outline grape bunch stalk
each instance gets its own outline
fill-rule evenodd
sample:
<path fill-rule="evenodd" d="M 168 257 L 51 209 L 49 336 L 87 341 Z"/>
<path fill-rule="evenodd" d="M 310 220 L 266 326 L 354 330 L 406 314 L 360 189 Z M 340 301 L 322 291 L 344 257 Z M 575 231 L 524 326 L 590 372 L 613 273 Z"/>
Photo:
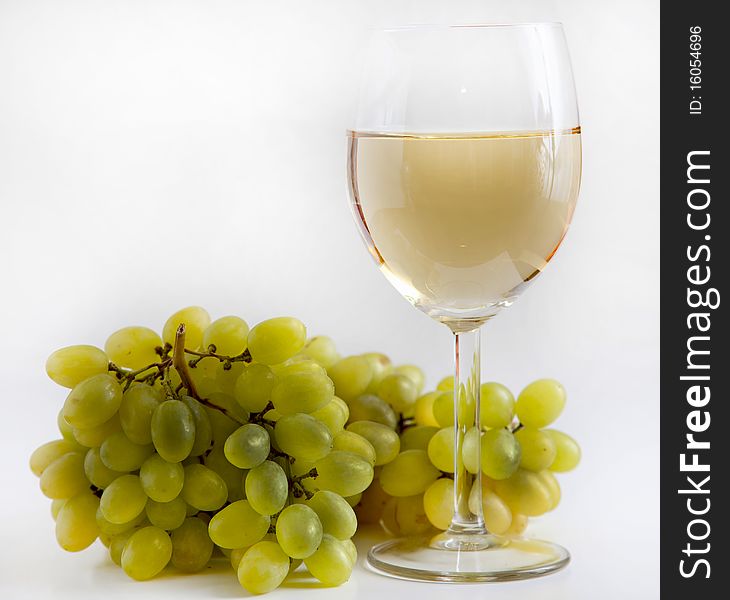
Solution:
<path fill-rule="evenodd" d="M 108 548 L 110 558 L 136 581 L 153 578 L 169 565 L 189 574 L 202 570 L 215 555 L 227 556 L 242 586 L 251 593 L 265 593 L 278 587 L 294 569 L 305 569 L 326 586 L 340 585 L 349 579 L 358 555 L 352 539 L 360 522 L 379 523 L 391 534 L 425 534 L 447 528 L 453 509 L 453 379 L 444 378 L 435 391 L 423 394 L 425 374 L 413 365 L 393 366 L 388 356 L 378 353 L 341 357 L 331 339 L 322 335 L 307 339 L 305 325 L 291 316 L 268 319 L 251 328 L 241 317 L 229 316 L 213 321 L 204 309 L 190 306 L 170 316 L 160 335 L 147 327 L 123 327 L 107 339 L 104 349 L 82 344 L 63 348 L 50 355 L 45 368 L 53 381 L 70 390 L 56 421 L 62 438 L 44 444 L 31 455 L 30 465 L 51 505 L 59 545 L 67 551 L 82 551 L 98 539 Z M 514 535 L 523 532 L 528 518 L 555 508 L 561 492 L 553 473 L 574 469 L 581 455 L 577 442 L 562 432 L 545 428 L 561 413 L 566 393 L 555 380 L 538 380 L 524 389 L 515 401 L 506 387 L 491 382 L 482 386 L 481 428 L 469 431 L 460 454 L 467 470 L 483 472 L 482 502 L 487 526 L 496 534 Z M 475 408 L 467 393 L 459 405 L 467 414 Z M 475 444 L 481 444 L 481 466 L 472 457 Z"/>

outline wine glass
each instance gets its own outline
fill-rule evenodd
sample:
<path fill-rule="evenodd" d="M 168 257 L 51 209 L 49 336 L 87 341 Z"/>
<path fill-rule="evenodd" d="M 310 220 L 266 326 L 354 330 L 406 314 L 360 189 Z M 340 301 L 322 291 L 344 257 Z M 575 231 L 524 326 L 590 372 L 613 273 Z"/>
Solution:
<path fill-rule="evenodd" d="M 374 546 L 367 557 L 371 567 L 383 573 L 407 579 L 439 581 L 482 581 L 520 579 L 550 573 L 565 566 L 570 558 L 565 548 L 546 542 L 497 536 L 487 532 L 482 512 L 480 471 L 474 476 L 465 468 L 461 449 L 469 429 L 480 426 L 480 327 L 513 301 L 552 259 L 566 232 L 577 200 L 581 171 L 581 137 L 572 71 L 562 25 L 558 23 L 513 24 L 397 27 L 375 32 L 369 45 L 355 126 L 348 134 L 348 178 L 353 211 L 361 235 L 383 274 L 410 303 L 453 331 L 455 348 L 454 412 L 454 515 L 449 530 L 433 538 L 399 538 Z M 477 442 L 472 459 L 482 465 Z"/>

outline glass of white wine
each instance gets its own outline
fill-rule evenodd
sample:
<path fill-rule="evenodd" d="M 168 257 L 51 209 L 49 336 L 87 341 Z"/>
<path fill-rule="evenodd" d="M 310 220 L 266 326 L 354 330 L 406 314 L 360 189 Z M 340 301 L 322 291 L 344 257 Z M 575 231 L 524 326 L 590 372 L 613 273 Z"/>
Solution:
<path fill-rule="evenodd" d="M 561 23 L 514 24 L 398 27 L 375 32 L 366 53 L 366 66 L 355 125 L 348 135 L 348 178 L 353 211 L 363 238 L 383 274 L 410 303 L 453 331 L 455 348 L 453 521 L 447 531 L 433 538 L 398 538 L 373 547 L 368 556 L 371 567 L 386 574 L 409 579 L 439 581 L 486 581 L 520 579 L 549 573 L 566 566 L 570 557 L 565 549 L 549 542 L 496 536 L 487 532 L 482 512 L 480 471 L 472 475 L 464 466 L 462 449 L 467 431 L 480 425 L 480 326 L 511 304 L 553 257 L 568 229 L 577 199 L 581 173 L 581 135 L 571 65 Z M 472 444 L 475 464 L 481 464 L 480 444 Z"/>

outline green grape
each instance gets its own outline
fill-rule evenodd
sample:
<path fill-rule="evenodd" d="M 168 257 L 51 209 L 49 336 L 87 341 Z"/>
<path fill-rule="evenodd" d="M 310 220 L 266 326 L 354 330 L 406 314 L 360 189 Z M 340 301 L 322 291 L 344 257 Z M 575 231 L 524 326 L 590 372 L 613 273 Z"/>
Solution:
<path fill-rule="evenodd" d="M 239 428 L 240 424 L 233 419 L 223 413 L 219 410 L 205 406 L 204 408 L 208 416 L 211 425 L 212 437 L 216 444 L 221 443 L 228 438 L 228 436 Z"/>
<path fill-rule="evenodd" d="M 84 471 L 87 478 L 91 484 L 101 489 L 105 488 L 115 479 L 124 473 L 117 471 L 108 468 L 103 462 L 98 448 L 90 448 L 85 455 L 84 464 Z"/>
<path fill-rule="evenodd" d="M 396 518 L 397 498 L 389 497 L 383 508 L 379 523 L 384 530 L 391 536 L 396 537 L 401 535 L 400 529 Z"/>
<path fill-rule="evenodd" d="M 231 403 L 233 407 L 240 408 L 233 397 L 235 392 L 235 386 L 238 379 L 246 369 L 245 363 L 241 362 L 234 362 L 229 365 L 221 361 L 215 371 L 214 383 L 219 393 L 223 393 L 231 397 L 232 401 Z"/>
<path fill-rule="evenodd" d="M 122 524 L 130 522 L 144 511 L 147 499 L 138 475 L 121 475 L 116 479 L 103 491 L 100 504 L 103 517 L 112 524 Z"/>
<path fill-rule="evenodd" d="M 220 547 L 233 549 L 250 546 L 264 538 L 268 531 L 270 524 L 270 518 L 257 512 L 251 505 L 248 500 L 239 500 L 228 505 L 213 516 L 208 526 L 208 532 L 211 540 Z"/>
<path fill-rule="evenodd" d="M 554 461 L 557 454 L 555 442 L 550 435 L 542 431 L 534 429 L 528 427 L 524 427 L 516 432 L 514 436 L 520 446 L 521 454 L 520 467 L 537 472 L 548 468 Z"/>
<path fill-rule="evenodd" d="M 341 544 L 343 548 L 347 554 L 353 567 L 353 569 L 357 561 L 358 555 L 357 549 L 354 543 L 350 538 L 346 540 L 341 540 Z"/>
<path fill-rule="evenodd" d="M 84 473 L 84 453 L 72 452 L 61 456 L 48 465 L 43 471 L 40 477 L 40 489 L 45 496 L 52 499 L 67 499 L 77 495 L 88 488 L 89 482 Z"/>
<path fill-rule="evenodd" d="M 371 421 L 382 424 L 394 430 L 395 430 L 398 424 L 398 418 L 392 407 L 386 402 L 378 396 L 370 394 L 365 394 L 356 397 L 349 402 L 349 417 L 350 421 Z"/>
<path fill-rule="evenodd" d="M 110 361 L 121 367 L 133 370 L 141 369 L 149 365 L 159 362 L 160 357 L 155 348 L 161 348 L 163 344 L 162 340 L 158 334 L 149 328 L 138 326 L 131 326 L 118 330 L 107 339 L 105 346 L 105 351 Z"/>
<path fill-rule="evenodd" d="M 481 447 L 480 442 L 481 432 L 475 427 L 468 429 L 463 438 L 461 455 L 464 467 L 470 474 L 475 474 L 479 471 L 481 459 L 480 454 Z"/>
<path fill-rule="evenodd" d="M 427 452 L 420 450 L 408 450 L 400 454 L 391 462 L 385 465 L 380 473 L 380 483 L 386 493 L 396 497 L 417 495 L 425 492 L 431 484 L 439 478 L 440 474 L 439 470 L 431 464 Z"/>
<path fill-rule="evenodd" d="M 202 347 L 207 349 L 212 345 L 217 353 L 226 356 L 236 356 L 240 354 L 245 350 L 249 331 L 249 327 L 246 321 L 236 316 L 226 316 L 213 321 L 205 330 L 203 336 Z"/>
<path fill-rule="evenodd" d="M 434 466 L 441 471 L 449 473 L 454 473 L 454 432 L 453 428 L 442 428 L 431 439 L 428 445 L 427 450 L 428 456 Z"/>
<path fill-rule="evenodd" d="M 72 431 L 73 436 L 77 443 L 87 448 L 100 447 L 105 440 L 116 432 L 122 431 L 118 413 L 107 421 L 95 427 L 88 429 L 83 429 L 73 428 Z"/>
<path fill-rule="evenodd" d="M 107 373 L 109 359 L 103 351 L 95 346 L 85 345 L 75 345 L 58 349 L 50 355 L 46 363 L 46 371 L 49 377 L 56 383 L 64 387 L 73 388 L 82 382 L 96 375 Z"/>
<path fill-rule="evenodd" d="M 130 441 L 122 431 L 113 434 L 104 441 L 100 448 L 100 457 L 104 465 L 113 470 L 121 472 L 130 472 L 139 469 L 148 457 L 153 454 L 154 450 L 152 444 L 142 445 L 136 444 Z"/>
<path fill-rule="evenodd" d="M 441 530 L 445 530 L 449 528 L 454 514 L 454 503 L 453 480 L 446 478 L 441 478 L 432 483 L 426 490 L 423 497 L 424 510 L 428 519 L 434 527 Z"/>
<path fill-rule="evenodd" d="M 311 413 L 311 416 L 324 424 L 332 436 L 342 431 L 349 417 L 349 409 L 346 403 L 335 396 L 330 402 L 323 407 Z"/>
<path fill-rule="evenodd" d="M 423 426 L 437 427 L 439 423 L 434 414 L 434 404 L 436 399 L 443 393 L 439 391 L 435 391 L 422 395 L 417 398 L 414 410 L 414 417 L 417 424 Z M 453 421 L 453 416 L 451 418 Z"/>
<path fill-rule="evenodd" d="M 375 394 L 382 379 L 393 372 L 393 368 L 391 360 L 385 354 L 373 352 L 364 354 L 361 356 L 368 361 L 371 371 L 371 378 L 367 388 L 366 393 Z"/>
<path fill-rule="evenodd" d="M 434 426 L 417 425 L 408 428 L 403 431 L 400 436 L 400 447 L 401 451 L 414 449 L 423 450 L 427 450 L 429 442 L 432 438 L 440 429 Z"/>
<path fill-rule="evenodd" d="M 517 513 L 529 516 L 538 516 L 550 510 L 553 503 L 550 491 L 537 474 L 528 470 L 518 469 L 509 479 L 495 481 L 495 491 L 509 507 L 513 513 Z"/>
<path fill-rule="evenodd" d="M 201 346 L 205 329 L 207 328 L 211 321 L 210 317 L 207 311 L 201 307 L 195 306 L 191 306 L 180 310 L 169 317 L 164 326 L 162 336 L 164 342 L 174 346 L 177 330 L 180 324 L 185 324 L 185 347 L 191 349 L 197 349 Z"/>
<path fill-rule="evenodd" d="M 345 501 L 353 508 L 361 501 L 363 493 L 361 491 L 360 493 L 345 497 L 344 498 Z"/>
<path fill-rule="evenodd" d="M 281 450 L 298 460 L 308 461 L 312 462 L 324 457 L 330 452 L 333 446 L 333 438 L 328 428 L 322 423 L 310 415 L 302 413 L 286 414 L 278 420 L 274 428 L 274 437 Z"/>
<path fill-rule="evenodd" d="M 450 375 L 445 377 L 438 382 L 437 386 L 437 390 L 442 391 L 453 391 L 454 387 L 454 376 Z"/>
<path fill-rule="evenodd" d="M 61 408 L 57 414 L 57 423 L 58 429 L 64 439 L 72 442 L 76 442 L 73 433 L 73 429 L 68 423 L 63 416 L 63 408 Z"/>
<path fill-rule="evenodd" d="M 349 403 L 354 398 L 364 393 L 367 389 L 373 376 L 372 368 L 368 359 L 363 356 L 349 356 L 338 361 L 328 369 L 328 374 L 334 384 L 336 395 Z"/>
<path fill-rule="evenodd" d="M 214 446 L 212 450 L 204 456 L 204 465 L 216 472 L 225 481 L 228 492 L 228 501 L 233 502 L 243 498 L 243 483 L 245 471 L 231 464 L 226 458 L 222 446 Z"/>
<path fill-rule="evenodd" d="M 212 555 L 214 547 L 208 533 L 208 525 L 201 518 L 191 517 L 184 520 L 181 525 L 172 532 L 171 539 L 172 546 L 171 563 L 174 567 L 184 572 L 193 573 L 202 570 L 208 563 Z"/>
<path fill-rule="evenodd" d="M 272 389 L 271 400 L 277 410 L 283 414 L 288 414 L 300 412 L 311 413 L 323 407 L 334 398 L 334 387 L 332 382 L 327 376 L 309 372 L 301 373 L 295 373 L 279 378 Z"/>
<path fill-rule="evenodd" d="M 469 508 L 475 515 L 481 509 L 486 528 L 491 533 L 499 535 L 504 535 L 509 528 L 512 522 L 512 514 L 510 509 L 504 501 L 492 490 L 482 483 L 481 488 L 481 496 L 477 492 L 480 488 L 475 484 L 472 488 L 469 496 L 468 503 Z M 478 506 L 481 499 L 481 507 Z"/>
<path fill-rule="evenodd" d="M 33 474 L 40 477 L 45 469 L 56 460 L 62 456 L 71 452 L 83 452 L 84 449 L 74 442 L 63 439 L 49 441 L 37 448 L 30 457 L 30 468 Z"/>
<path fill-rule="evenodd" d="M 238 567 L 243 556 L 248 549 L 248 547 L 241 548 L 237 548 L 230 550 L 229 559 L 233 570 L 237 572 Z M 216 548 L 220 548 L 218 545 Z"/>
<path fill-rule="evenodd" d="M 480 408 L 480 422 L 482 427 L 495 428 L 502 428 L 510 425 L 514 417 L 514 409 L 515 403 L 514 398 L 510 390 L 500 383 L 492 382 L 487 382 L 480 386 L 481 403 Z"/>
<path fill-rule="evenodd" d="M 581 449 L 577 442 L 570 436 L 558 430 L 551 429 L 543 431 L 552 439 L 556 449 L 556 454 L 555 458 L 549 467 L 551 471 L 560 472 L 566 472 L 570 471 L 576 467 L 580 461 L 581 455 Z"/>
<path fill-rule="evenodd" d="M 354 508 L 357 518 L 359 524 L 376 524 L 380 522 L 383 510 L 386 504 L 391 497 L 383 491 L 378 479 L 376 478 L 371 485 L 363 492 L 361 500 Z"/>
<path fill-rule="evenodd" d="M 418 394 L 418 389 L 416 385 L 408 376 L 404 375 L 395 374 L 385 377 L 378 387 L 378 396 L 389 404 L 397 413 L 401 413 L 407 416 L 412 415 L 415 409 L 415 404 Z"/>
<path fill-rule="evenodd" d="M 388 427 L 379 423 L 368 421 L 357 421 L 349 424 L 346 429 L 347 431 L 358 434 L 368 440 L 373 447 L 376 453 L 376 460 L 375 465 L 383 465 L 388 463 L 395 459 L 400 450 L 400 439 L 397 433 Z"/>
<path fill-rule="evenodd" d="M 561 498 L 561 489 L 558 480 L 552 472 L 548 470 L 544 470 L 538 473 L 538 476 L 541 482 L 548 490 L 550 497 L 550 508 L 547 510 L 552 510 L 558 506 Z"/>
<path fill-rule="evenodd" d="M 520 392 L 515 405 L 515 411 L 521 423 L 527 427 L 538 429 L 543 428 L 555 421 L 563 410 L 566 400 L 566 393 L 564 387 L 557 381 L 550 379 L 540 379 L 531 383 Z"/>
<path fill-rule="evenodd" d="M 263 364 L 252 364 L 245 368 L 236 381 L 234 388 L 234 396 L 239 405 L 246 410 L 252 413 L 257 413 L 263 410 L 271 399 L 271 393 L 275 383 L 275 376 L 271 369 L 267 366 Z"/>
<path fill-rule="evenodd" d="M 359 434 L 348 431 L 342 431 L 333 438 L 333 450 L 347 451 L 361 456 L 367 460 L 371 465 L 375 466 L 376 456 L 376 451 L 370 442 Z"/>
<path fill-rule="evenodd" d="M 235 400 L 231 393 L 216 392 L 208 395 L 207 399 L 209 403 L 225 410 L 228 415 L 239 423 L 243 422 L 244 423 L 249 420 L 249 413 L 244 410 Z"/>
<path fill-rule="evenodd" d="M 304 346 L 306 339 L 306 329 L 303 323 L 294 317 L 279 317 L 263 321 L 251 329 L 248 336 L 248 349 L 254 361 L 268 365 L 280 364 L 298 353 Z"/>
<path fill-rule="evenodd" d="M 170 463 L 157 454 L 153 454 L 141 465 L 139 476 L 142 487 L 145 493 L 150 499 L 160 503 L 170 502 L 179 495 L 183 487 L 184 475 L 183 466 L 179 463 Z"/>
<path fill-rule="evenodd" d="M 313 479 L 304 479 L 302 483 L 308 489 L 314 491 L 318 489 L 332 491 L 342 496 L 352 496 L 365 490 L 372 481 L 374 472 L 370 463 L 362 457 L 350 452 L 340 451 L 332 451 L 325 457 L 313 464 L 319 474 Z"/>
<path fill-rule="evenodd" d="M 484 433 L 481 438 L 481 467 L 484 474 L 493 479 L 498 480 L 508 479 L 518 469 L 521 458 L 521 451 L 520 446 L 512 433 L 505 429 L 493 429 Z"/>
<path fill-rule="evenodd" d="M 277 463 L 267 460 L 260 465 L 250 470 L 245 478 L 245 494 L 252 508 L 261 515 L 275 515 L 285 506 L 289 492 L 288 480 L 285 472 Z"/>
<path fill-rule="evenodd" d="M 357 519 L 354 511 L 350 504 L 339 495 L 330 491 L 320 490 L 313 497 L 306 501 L 306 505 L 310 507 L 318 516 L 322 532 L 329 534 L 340 540 L 350 539 L 355 534 L 357 527 Z M 277 523 L 277 532 L 279 527 L 280 519 Z"/>
<path fill-rule="evenodd" d="M 67 501 L 67 499 L 54 499 L 51 503 L 51 515 L 55 522 L 60 511 L 60 510 Z"/>
<path fill-rule="evenodd" d="M 192 464 L 184 467 L 184 482 L 181 494 L 183 499 L 190 505 L 201 511 L 213 511 L 218 509 L 226 502 L 228 494 L 225 482 L 217 473 L 201 464 Z"/>
<path fill-rule="evenodd" d="M 417 394 L 420 394 L 425 385 L 425 375 L 421 368 L 414 365 L 401 365 L 394 368 L 394 373 L 398 375 L 403 375 L 409 378 L 413 383 L 415 385 Z"/>
<path fill-rule="evenodd" d="M 111 559 L 117 566 L 121 567 L 121 558 L 124 546 L 125 546 L 128 539 L 135 533 L 136 529 L 132 529 L 113 536 L 112 535 L 109 547 L 109 554 Z"/>
<path fill-rule="evenodd" d="M 432 526 L 426 514 L 424 507 L 424 494 L 420 494 L 412 496 L 400 497 L 395 499 L 395 510 L 394 517 L 401 535 L 410 536 L 415 536 L 424 534 L 430 530 Z"/>
<path fill-rule="evenodd" d="M 317 513 L 307 505 L 301 504 L 294 504 L 285 508 L 278 517 L 276 523 L 276 538 L 283 551 L 289 556 L 296 559 L 302 559 L 306 558 L 315 552 L 322 541 L 323 527 Z"/>
<path fill-rule="evenodd" d="M 326 370 L 316 362 L 312 360 L 304 358 L 291 358 L 285 362 L 271 367 L 272 371 L 276 377 L 282 378 L 291 375 L 304 373 L 319 376 L 326 376 Z"/>
<path fill-rule="evenodd" d="M 337 586 L 347 581 L 351 574 L 353 566 L 350 552 L 339 540 L 328 534 L 324 534 L 321 543 L 316 551 L 303 560 L 309 572 L 317 579 L 328 586 Z"/>
<path fill-rule="evenodd" d="M 190 451 L 190 456 L 200 456 L 210 448 L 212 443 L 212 429 L 209 417 L 202 404 L 192 397 L 188 396 L 183 396 L 182 401 L 188 408 L 193 416 L 195 435 L 193 445 Z"/>
<path fill-rule="evenodd" d="M 73 428 L 86 429 L 98 426 L 112 418 L 119 408 L 122 398 L 122 390 L 115 378 L 108 374 L 97 374 L 76 385 L 69 394 L 64 404 L 63 413 L 65 419 Z"/>
<path fill-rule="evenodd" d="M 307 340 L 301 352 L 301 354 L 315 361 L 322 366 L 327 369 L 341 358 L 332 339 L 326 336 L 316 336 Z"/>
<path fill-rule="evenodd" d="M 454 422 L 454 401 L 453 392 L 441 391 L 434 397 L 432 407 L 432 412 L 435 420 L 440 427 L 446 427 L 453 426 Z"/>
<path fill-rule="evenodd" d="M 166 530 L 172 530 L 176 529 L 182 525 L 186 517 L 187 507 L 185 502 L 180 498 L 176 498 L 168 502 L 157 502 L 153 500 L 148 500 L 145 509 L 147 517 L 152 525 L 159 527 Z"/>
<path fill-rule="evenodd" d="M 248 469 L 256 467 L 264 461 L 268 457 L 270 450 L 270 437 L 268 432 L 262 426 L 248 423 L 240 427 L 235 431 L 226 439 L 224 449 L 225 456 L 230 463 L 235 466 L 242 469 Z"/>
<path fill-rule="evenodd" d="M 279 587 L 289 573 L 290 563 L 289 558 L 277 542 L 263 541 L 254 545 L 245 552 L 241 559 L 237 570 L 237 574 L 240 584 L 249 592 L 255 594 L 267 593 Z"/>
<path fill-rule="evenodd" d="M 85 491 L 67 500 L 59 512 L 56 521 L 56 538 L 60 546 L 65 550 L 75 552 L 85 549 L 93 543 L 100 534 L 96 522 L 96 512 L 100 500 L 90 492 Z"/>
<path fill-rule="evenodd" d="M 152 440 L 159 455 L 169 462 L 180 462 L 190 455 L 195 439 L 195 422 L 190 408 L 180 400 L 168 400 L 163 402 L 156 408 L 152 418 L 151 426 Z"/>
<path fill-rule="evenodd" d="M 123 549 L 121 559 L 121 565 L 125 573 L 130 577 L 139 581 L 151 579 L 161 572 L 170 561 L 172 553 L 172 543 L 168 534 L 162 529 L 153 526 L 149 526 L 140 529 L 130 536 Z"/>
<path fill-rule="evenodd" d="M 522 534 L 525 530 L 528 524 L 528 517 L 525 515 L 517 514 L 513 514 L 512 522 L 510 526 L 505 535 L 512 536 L 518 536 Z"/>
<path fill-rule="evenodd" d="M 114 536 L 134 529 L 142 524 L 146 518 L 146 514 L 144 510 L 138 515 L 129 521 L 124 523 L 115 524 L 110 522 L 104 517 L 100 504 L 99 505 L 96 512 L 96 521 L 99 531 L 105 535 Z"/>
<path fill-rule="evenodd" d="M 128 438 L 134 443 L 143 445 L 152 443 L 151 428 L 152 417 L 155 410 L 163 400 L 163 395 L 161 389 L 144 384 L 137 383 L 132 385 L 124 394 L 119 409 L 119 415 L 122 429 Z"/>

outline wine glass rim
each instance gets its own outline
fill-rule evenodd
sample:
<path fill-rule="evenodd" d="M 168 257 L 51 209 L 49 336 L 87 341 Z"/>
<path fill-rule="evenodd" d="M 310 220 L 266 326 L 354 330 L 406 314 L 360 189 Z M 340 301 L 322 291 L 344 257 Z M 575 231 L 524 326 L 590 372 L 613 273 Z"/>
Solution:
<path fill-rule="evenodd" d="M 432 23 L 423 23 L 398 25 L 379 28 L 382 32 L 390 32 L 413 31 L 432 29 L 479 29 L 502 28 L 524 28 L 547 27 L 563 27 L 563 23 L 559 21 L 546 21 L 542 22 L 510 22 L 488 23 L 450 23 L 446 24 Z"/>

